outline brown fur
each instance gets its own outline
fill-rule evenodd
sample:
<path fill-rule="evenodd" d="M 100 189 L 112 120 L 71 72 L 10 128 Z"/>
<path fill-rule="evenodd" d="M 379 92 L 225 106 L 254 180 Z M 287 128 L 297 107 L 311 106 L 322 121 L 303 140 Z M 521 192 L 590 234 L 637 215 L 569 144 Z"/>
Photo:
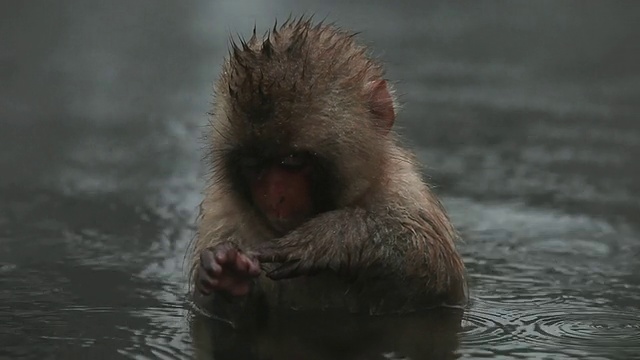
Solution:
<path fill-rule="evenodd" d="M 464 266 L 455 246 L 456 234 L 441 204 L 420 177 L 415 157 L 400 147 L 394 134 L 383 131 L 373 117 L 367 83 L 384 77 L 383 68 L 367 55 L 365 48 L 355 43 L 352 34 L 324 24 L 312 25 L 310 20 L 302 19 L 275 28 L 261 40 L 255 35 L 247 42 L 233 45 L 215 90 L 217 100 L 213 115 L 211 138 L 211 160 L 213 175 L 202 202 L 197 236 L 193 245 L 192 278 L 198 266 L 200 252 L 223 241 L 233 241 L 246 251 L 268 243 L 300 260 L 301 268 L 309 264 L 334 270 L 332 274 L 299 279 L 275 281 L 260 277 L 260 291 L 266 293 L 268 301 L 287 306 L 345 306 L 353 310 L 377 309 L 398 310 L 445 302 L 459 304 L 465 300 Z M 252 144 L 267 152 L 283 144 L 294 150 L 306 150 L 323 158 L 331 166 L 334 208 L 318 215 L 287 234 L 277 234 L 266 225 L 261 217 L 238 192 L 231 173 L 227 155 L 238 148 Z"/>

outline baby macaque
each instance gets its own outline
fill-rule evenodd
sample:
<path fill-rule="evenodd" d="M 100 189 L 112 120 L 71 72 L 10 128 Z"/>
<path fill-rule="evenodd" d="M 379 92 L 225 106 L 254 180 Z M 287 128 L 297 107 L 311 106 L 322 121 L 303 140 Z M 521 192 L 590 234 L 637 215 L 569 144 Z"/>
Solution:
<path fill-rule="evenodd" d="M 466 301 L 465 269 L 455 244 L 457 235 L 441 204 L 422 179 L 414 155 L 400 146 L 392 129 L 397 109 L 393 91 L 385 79 L 382 66 L 369 57 L 365 48 L 354 41 L 354 34 L 323 23 L 313 24 L 309 18 L 287 22 L 259 38 L 254 31 L 250 40 L 233 43 L 215 90 L 216 102 L 212 117 L 210 159 L 212 174 L 201 208 L 197 236 L 193 245 L 192 281 L 196 302 L 209 308 L 214 303 L 248 304 L 261 302 L 270 307 L 305 308 L 343 308 L 353 312 L 400 312 L 445 304 L 460 305 Z"/>

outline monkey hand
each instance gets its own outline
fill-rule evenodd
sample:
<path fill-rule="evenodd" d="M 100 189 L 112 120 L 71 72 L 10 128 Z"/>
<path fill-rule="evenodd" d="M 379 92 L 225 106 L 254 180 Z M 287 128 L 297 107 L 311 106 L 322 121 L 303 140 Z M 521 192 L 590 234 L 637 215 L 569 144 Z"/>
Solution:
<path fill-rule="evenodd" d="M 267 272 L 266 276 L 273 280 L 278 280 L 289 279 L 302 276 L 312 276 L 324 270 L 332 269 L 331 252 L 321 249 L 313 247 L 309 244 L 298 242 L 285 242 L 283 238 L 261 246 L 255 250 L 257 259 L 263 264 L 277 264 L 276 268 Z M 337 260 L 337 255 L 334 260 Z"/>
<path fill-rule="evenodd" d="M 243 252 L 234 244 L 230 242 L 224 242 L 204 250 L 200 254 L 200 262 L 197 274 L 196 285 L 199 291 L 205 296 L 210 294 L 215 291 L 227 296 L 237 297 L 247 295 L 251 290 L 254 278 L 260 275 L 261 271 L 258 260 L 254 257 Z"/>

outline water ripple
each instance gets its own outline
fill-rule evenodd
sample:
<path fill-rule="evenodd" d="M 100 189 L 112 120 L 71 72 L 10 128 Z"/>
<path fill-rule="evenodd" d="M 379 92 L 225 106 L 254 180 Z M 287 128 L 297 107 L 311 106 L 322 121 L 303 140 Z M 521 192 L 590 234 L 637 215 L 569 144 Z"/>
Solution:
<path fill-rule="evenodd" d="M 635 310 L 614 308 L 596 304 L 583 299 L 562 297 L 551 301 L 541 301 L 535 304 L 523 303 L 497 304 L 494 299 L 475 299 L 472 307 L 462 323 L 460 355 L 473 357 L 500 354 L 514 357 L 540 355 L 552 355 L 556 358 L 581 358 L 615 353 L 620 358 L 631 358 L 640 352 L 640 316 Z"/>
<path fill-rule="evenodd" d="M 541 312 L 538 308 L 534 313 L 526 314 L 518 319 L 523 325 L 519 327 L 516 336 L 532 344 L 543 346 L 566 347 L 579 348 L 589 352 L 605 349 L 640 354 L 640 316 L 635 312 L 630 312 L 608 309 L 580 309 L 564 308 L 560 310 Z"/>
<path fill-rule="evenodd" d="M 462 329 L 460 333 L 461 338 L 467 346 L 476 345 L 483 345 L 489 342 L 494 343 L 509 342 L 514 336 L 512 332 L 512 324 L 507 313 L 500 312 L 500 309 L 488 309 L 474 308 L 473 311 L 465 315 L 462 324 Z"/>

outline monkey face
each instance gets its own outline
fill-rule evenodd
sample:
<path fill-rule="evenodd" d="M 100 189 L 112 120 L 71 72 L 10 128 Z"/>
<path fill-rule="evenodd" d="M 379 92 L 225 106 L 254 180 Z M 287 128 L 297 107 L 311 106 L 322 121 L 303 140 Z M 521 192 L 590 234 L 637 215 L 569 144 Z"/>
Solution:
<path fill-rule="evenodd" d="M 216 89 L 217 99 L 214 128 L 213 152 L 220 176 L 231 181 L 227 183 L 237 192 L 276 229 L 290 228 L 317 214 L 334 208 L 362 195 L 380 174 L 384 162 L 387 137 L 395 116 L 391 93 L 382 77 L 382 68 L 366 57 L 364 48 L 356 45 L 348 34 L 337 34 L 323 27 L 313 28 L 306 23 L 293 27 L 284 27 L 260 40 L 255 36 L 247 42 L 233 44 Z"/>
<path fill-rule="evenodd" d="M 233 177 L 234 188 L 256 212 L 260 214 L 275 231 L 285 233 L 317 214 L 332 209 L 335 197 L 332 191 L 336 186 L 329 181 L 332 177 L 319 158 L 308 152 L 285 151 L 277 153 L 262 152 L 257 148 L 254 147 L 236 151 L 229 155 L 229 159 L 226 165 Z"/>

